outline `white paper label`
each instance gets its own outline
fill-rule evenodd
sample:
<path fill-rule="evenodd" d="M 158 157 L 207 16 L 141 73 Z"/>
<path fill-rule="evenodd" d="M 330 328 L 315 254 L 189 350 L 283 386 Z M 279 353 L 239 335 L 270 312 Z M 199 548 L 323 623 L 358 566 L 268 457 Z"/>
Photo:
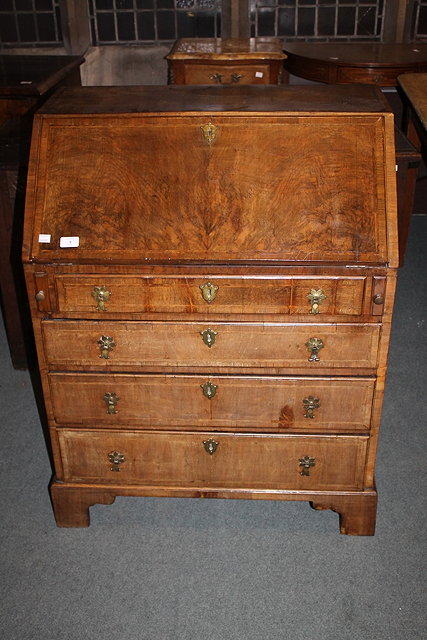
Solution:
<path fill-rule="evenodd" d="M 51 241 L 51 235 L 49 234 L 39 234 L 39 243 L 50 243 Z"/>
<path fill-rule="evenodd" d="M 264 73 L 259 71 L 258 70 L 255 74 L 255 77 L 260 78 L 262 78 L 264 75 Z"/>
<path fill-rule="evenodd" d="M 78 247 L 79 245 L 79 238 L 80 237 L 77 236 L 73 237 L 61 237 L 60 240 L 60 247 L 63 248 Z"/>

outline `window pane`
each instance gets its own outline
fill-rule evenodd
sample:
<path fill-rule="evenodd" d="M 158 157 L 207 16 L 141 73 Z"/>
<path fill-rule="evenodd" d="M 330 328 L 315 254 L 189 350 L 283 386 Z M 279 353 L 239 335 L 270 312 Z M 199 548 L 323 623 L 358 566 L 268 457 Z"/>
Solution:
<path fill-rule="evenodd" d="M 48 13 L 43 13 L 36 16 L 37 24 L 39 35 L 39 40 L 47 42 L 56 40 L 55 32 L 55 28 L 53 15 Z"/>
<path fill-rule="evenodd" d="M 114 15 L 111 13 L 101 13 L 97 15 L 98 29 L 98 33 L 99 41 L 115 41 L 115 34 Z"/>
<path fill-rule="evenodd" d="M 17 18 L 19 34 L 21 42 L 34 42 L 37 40 L 34 20 L 34 16 L 32 14 L 25 13 L 21 14 L 18 14 Z"/>
<path fill-rule="evenodd" d="M 274 35 L 275 31 L 275 10 L 267 9 L 259 9 L 258 14 L 258 36 L 267 36 Z"/>
<path fill-rule="evenodd" d="M 174 18 L 175 16 L 174 12 L 170 11 L 159 11 L 157 14 L 157 22 L 158 38 L 161 40 L 172 40 L 176 38 L 175 29 L 175 22 Z"/>
<path fill-rule="evenodd" d="M 118 39 L 125 41 L 135 40 L 134 14 L 130 12 L 125 13 L 123 12 L 117 12 L 117 19 Z"/>
<path fill-rule="evenodd" d="M 287 8 L 285 9 L 279 9 L 278 16 L 279 23 L 278 28 L 278 35 L 282 36 L 286 36 L 290 37 L 295 35 L 295 9 Z"/>
<path fill-rule="evenodd" d="M 315 8 L 299 8 L 298 13 L 298 35 L 310 36 L 314 35 L 315 15 Z"/>
<path fill-rule="evenodd" d="M 138 36 L 139 40 L 155 40 L 154 18 L 154 14 L 151 12 L 145 12 L 137 14 L 137 22 Z"/>

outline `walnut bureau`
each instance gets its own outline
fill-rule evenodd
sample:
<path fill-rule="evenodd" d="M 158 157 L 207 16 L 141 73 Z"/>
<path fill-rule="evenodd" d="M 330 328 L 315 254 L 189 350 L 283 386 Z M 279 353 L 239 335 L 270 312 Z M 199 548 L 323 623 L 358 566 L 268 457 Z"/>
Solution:
<path fill-rule="evenodd" d="M 35 117 L 27 193 L 23 255 L 54 462 L 54 475 L 50 489 L 58 526 L 88 526 L 90 505 L 112 503 L 116 496 L 157 496 L 299 500 L 340 513 L 341 533 L 372 536 L 375 527 L 376 497 L 374 470 L 398 259 L 393 117 L 376 87 L 287 86 L 239 87 L 133 87 L 61 89 Z"/>

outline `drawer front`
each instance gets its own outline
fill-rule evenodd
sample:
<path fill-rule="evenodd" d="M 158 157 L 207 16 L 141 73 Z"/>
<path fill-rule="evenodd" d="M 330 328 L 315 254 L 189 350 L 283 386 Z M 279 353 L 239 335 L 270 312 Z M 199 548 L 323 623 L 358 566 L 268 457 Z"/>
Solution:
<path fill-rule="evenodd" d="M 357 316 L 362 314 L 366 277 L 341 278 L 323 278 L 223 277 L 206 274 L 199 277 L 173 276 L 169 277 L 133 276 L 60 275 L 55 278 L 58 306 L 58 311 L 64 314 L 82 313 L 98 316 L 112 314 L 147 313 L 166 313 L 215 315 L 219 313 L 234 314 L 289 314 L 302 315 L 314 320 L 320 315 Z"/>
<path fill-rule="evenodd" d="M 396 76 L 397 78 L 396 68 L 386 69 L 388 68 L 364 68 L 338 67 L 336 72 L 337 74 L 337 83 L 352 83 L 375 84 L 394 86 L 396 85 Z M 401 73 L 406 72 L 403 67 Z"/>
<path fill-rule="evenodd" d="M 166 429 L 171 428 L 204 429 L 208 428 L 261 431 L 290 431 L 315 432 L 365 431 L 369 429 L 371 409 L 375 381 L 369 378 L 343 379 L 292 378 L 244 376 L 146 375 L 49 374 L 55 421 L 58 425 L 71 426 L 122 427 Z"/>
<path fill-rule="evenodd" d="M 328 64 L 322 61 L 316 61 L 311 59 L 308 66 L 305 59 L 301 59 L 298 55 L 294 55 L 291 51 L 286 54 L 288 56 L 284 63 L 285 69 L 291 74 L 315 81 L 328 83 L 330 80 L 330 69 Z"/>
<path fill-rule="evenodd" d="M 50 369 L 78 369 L 127 370 L 139 367 L 168 367 L 197 369 L 248 368 L 300 369 L 317 374 L 320 368 L 341 369 L 376 369 L 380 326 L 371 324 L 333 325 L 295 325 L 258 323 L 199 323 L 91 321 L 84 322 L 55 320 L 42 322 L 46 356 Z"/>
<path fill-rule="evenodd" d="M 211 84 L 268 84 L 270 81 L 270 70 L 268 64 L 258 64 L 246 65 L 232 64 L 228 65 L 215 63 L 217 64 L 185 64 L 185 84 L 198 84 L 202 85 Z"/>
<path fill-rule="evenodd" d="M 367 444 L 367 438 L 343 436 L 337 437 L 265 436 L 206 433 L 127 433 L 63 430 L 58 434 L 64 468 L 64 481 L 115 483 L 201 488 L 206 487 L 313 490 L 357 490 L 363 488 L 363 475 Z"/>

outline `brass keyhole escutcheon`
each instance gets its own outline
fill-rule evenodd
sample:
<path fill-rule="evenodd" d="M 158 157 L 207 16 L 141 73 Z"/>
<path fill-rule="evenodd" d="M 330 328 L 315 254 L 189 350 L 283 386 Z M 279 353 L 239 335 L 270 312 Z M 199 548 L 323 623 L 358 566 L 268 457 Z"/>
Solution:
<path fill-rule="evenodd" d="M 308 397 L 303 399 L 303 405 L 306 411 L 304 415 L 305 418 L 313 419 L 315 417 L 314 414 L 314 410 L 319 408 L 320 406 L 320 399 L 312 396 L 308 396 Z"/>
<path fill-rule="evenodd" d="M 116 409 L 117 402 L 121 399 L 113 392 L 109 392 L 105 393 L 103 398 L 107 408 L 106 413 L 109 414 L 117 414 L 118 412 Z"/>
<path fill-rule="evenodd" d="M 313 314 L 319 314 L 320 312 L 319 305 L 326 299 L 326 295 L 324 293 L 322 289 L 317 290 L 311 289 L 310 293 L 306 296 L 311 304 L 311 308 L 310 313 Z"/>
<path fill-rule="evenodd" d="M 122 453 L 115 451 L 108 453 L 108 459 L 112 465 L 111 467 L 111 471 L 118 472 L 120 471 L 120 465 L 124 463 L 125 461 L 125 457 Z"/>
<path fill-rule="evenodd" d="M 300 475 L 305 476 L 310 476 L 310 468 L 314 467 L 315 465 L 315 459 L 307 455 L 300 459 L 299 460 L 299 464 L 302 468 L 301 472 L 300 470 Z"/>
<path fill-rule="evenodd" d="M 205 397 L 209 399 L 212 399 L 216 394 L 218 386 L 214 384 L 213 383 L 209 381 L 205 383 L 200 385 L 201 388 Z"/>
<path fill-rule="evenodd" d="M 101 353 L 99 357 L 105 359 L 109 359 L 109 353 L 116 345 L 113 338 L 108 336 L 101 336 L 97 342 L 99 346 Z"/>
<path fill-rule="evenodd" d="M 203 125 L 200 127 L 202 131 L 203 136 L 206 142 L 210 145 L 212 144 L 217 136 L 218 131 L 218 127 L 217 127 L 211 122 L 210 122 L 205 125 Z M 223 77 L 218 74 L 219 78 Z M 221 79 L 217 81 L 221 83 Z"/>
<path fill-rule="evenodd" d="M 213 331 L 213 330 L 209 328 L 205 330 L 200 332 L 200 334 L 202 337 L 204 344 L 208 346 L 210 348 L 214 345 L 216 340 L 217 332 Z"/>
<path fill-rule="evenodd" d="M 203 443 L 205 450 L 209 455 L 213 455 L 217 449 L 219 445 L 219 443 L 213 439 L 210 439 L 203 441 Z"/>
<path fill-rule="evenodd" d="M 210 282 L 207 282 L 202 285 L 199 286 L 200 290 L 201 290 L 202 296 L 205 301 L 210 304 L 211 303 L 215 300 L 217 292 L 219 288 L 218 286 Z"/>
<path fill-rule="evenodd" d="M 96 309 L 99 311 L 107 311 L 106 303 L 109 299 L 112 294 L 106 287 L 102 285 L 103 286 L 95 286 L 91 294 L 95 299 L 97 301 L 97 305 Z"/>
<path fill-rule="evenodd" d="M 320 338 L 312 337 L 304 344 L 311 353 L 310 357 L 308 359 L 309 362 L 319 362 L 320 360 L 318 353 L 325 346 L 323 341 Z"/>

